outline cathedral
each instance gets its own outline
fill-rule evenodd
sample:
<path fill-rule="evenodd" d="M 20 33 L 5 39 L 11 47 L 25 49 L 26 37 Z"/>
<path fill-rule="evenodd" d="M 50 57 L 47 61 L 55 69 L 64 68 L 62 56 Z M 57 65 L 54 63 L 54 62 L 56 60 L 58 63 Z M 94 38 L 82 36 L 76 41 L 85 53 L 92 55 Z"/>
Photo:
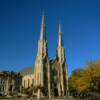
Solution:
<path fill-rule="evenodd" d="M 40 37 L 38 41 L 38 49 L 36 58 L 34 67 L 34 71 L 32 77 L 33 78 L 27 78 L 30 76 L 24 76 L 23 79 L 22 86 L 25 88 L 31 87 L 33 92 L 32 94 L 35 95 L 38 99 L 41 98 L 46 98 L 63 97 L 67 97 L 68 93 L 67 94 L 68 88 L 68 72 L 67 67 L 68 67 L 66 63 L 65 52 L 62 36 L 61 24 L 59 24 L 58 37 L 58 43 L 56 51 L 56 55 L 55 59 L 51 59 L 51 60 L 49 59 L 48 52 L 46 34 L 46 28 L 45 17 L 43 14 L 42 19 L 40 33 Z M 28 81 L 28 82 L 25 81 L 29 80 Z"/>

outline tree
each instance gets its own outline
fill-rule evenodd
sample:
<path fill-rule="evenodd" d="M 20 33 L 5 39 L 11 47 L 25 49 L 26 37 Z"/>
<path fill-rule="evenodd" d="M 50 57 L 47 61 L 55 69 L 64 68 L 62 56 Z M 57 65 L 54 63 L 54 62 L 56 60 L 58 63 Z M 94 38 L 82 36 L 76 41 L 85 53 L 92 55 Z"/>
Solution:
<path fill-rule="evenodd" d="M 94 92 L 98 92 L 96 91 L 100 92 L 100 61 L 95 61 L 97 62 L 89 62 L 85 68 L 83 69 L 76 69 L 74 70 L 69 78 L 69 90 L 72 91 L 73 90 L 79 92 L 87 92 L 85 91 Z"/>

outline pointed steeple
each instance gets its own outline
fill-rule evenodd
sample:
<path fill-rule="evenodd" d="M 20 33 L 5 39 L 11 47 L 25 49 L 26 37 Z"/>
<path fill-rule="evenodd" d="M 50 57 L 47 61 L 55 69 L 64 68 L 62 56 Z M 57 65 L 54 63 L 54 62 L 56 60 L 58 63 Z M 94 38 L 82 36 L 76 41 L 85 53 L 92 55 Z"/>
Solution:
<path fill-rule="evenodd" d="M 59 22 L 59 33 L 61 33 L 61 24 Z"/>
<path fill-rule="evenodd" d="M 46 40 L 46 30 L 45 21 L 45 17 L 43 13 L 42 18 L 42 20 L 40 33 L 40 40 Z"/>
<path fill-rule="evenodd" d="M 58 46 L 62 46 L 63 45 L 62 36 L 61 24 L 59 22 L 59 26 L 58 37 Z"/>

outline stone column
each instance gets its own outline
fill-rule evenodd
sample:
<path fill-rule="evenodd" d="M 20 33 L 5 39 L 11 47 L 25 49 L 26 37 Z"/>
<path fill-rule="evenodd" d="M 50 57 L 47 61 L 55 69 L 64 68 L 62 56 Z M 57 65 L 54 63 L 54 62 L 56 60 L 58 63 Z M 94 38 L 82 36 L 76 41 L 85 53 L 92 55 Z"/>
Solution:
<path fill-rule="evenodd" d="M 51 96 L 51 82 L 50 77 L 51 79 L 50 74 L 50 65 L 48 61 L 48 95 L 50 100 Z"/>
<path fill-rule="evenodd" d="M 16 80 L 12 79 L 12 91 L 11 91 L 13 94 L 15 86 L 16 84 L 15 85 L 15 81 Z"/>
<path fill-rule="evenodd" d="M 64 96 L 64 84 L 63 73 L 63 69 L 61 68 L 63 68 L 62 64 L 60 65 L 61 71 L 61 95 Z"/>
<path fill-rule="evenodd" d="M 9 95 L 9 79 L 8 77 L 6 81 L 5 79 L 5 95 Z"/>
<path fill-rule="evenodd" d="M 39 87 L 38 89 L 38 99 L 42 98 L 41 97 L 41 92 Z"/>
<path fill-rule="evenodd" d="M 60 98 L 61 95 L 61 91 L 60 82 L 58 85 L 58 92 Z"/>
<path fill-rule="evenodd" d="M 67 64 L 65 68 L 66 72 L 66 96 L 68 99 L 68 73 Z"/>

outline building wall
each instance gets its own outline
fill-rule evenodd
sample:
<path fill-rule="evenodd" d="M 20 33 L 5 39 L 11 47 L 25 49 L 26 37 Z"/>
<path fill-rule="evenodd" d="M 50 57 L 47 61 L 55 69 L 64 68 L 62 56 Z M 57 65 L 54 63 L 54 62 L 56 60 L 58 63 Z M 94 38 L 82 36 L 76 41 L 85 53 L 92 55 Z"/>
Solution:
<path fill-rule="evenodd" d="M 21 85 L 22 81 L 22 76 L 16 73 L 6 72 L 0 72 L 0 93 L 3 95 L 12 95 L 12 94 L 20 92 L 21 88 L 21 87 L 22 83 Z"/>
<path fill-rule="evenodd" d="M 27 75 L 23 76 L 22 81 L 22 86 L 23 88 L 27 88 L 31 87 L 34 83 L 34 75 L 33 74 L 31 75 Z"/>

